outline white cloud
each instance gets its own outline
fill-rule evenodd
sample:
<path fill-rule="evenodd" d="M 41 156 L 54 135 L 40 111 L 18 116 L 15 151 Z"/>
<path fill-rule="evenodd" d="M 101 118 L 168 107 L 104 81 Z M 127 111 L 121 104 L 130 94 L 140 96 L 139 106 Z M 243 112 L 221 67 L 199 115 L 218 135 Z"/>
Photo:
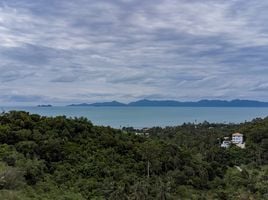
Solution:
<path fill-rule="evenodd" d="M 268 16 L 266 12 L 268 3 L 261 1 L 254 1 L 245 2 L 241 0 L 222 1 L 150 0 L 146 1 L 112 0 L 89 1 L 83 0 L 58 1 L 46 0 L 35 1 L 25 0 L 10 0 L 0 5 L 0 68 L 2 72 L 0 76 L 0 89 L 6 97 L 28 95 L 34 97 L 44 97 L 44 101 L 48 99 L 60 103 L 70 103 L 74 101 L 89 102 L 101 100 L 118 100 L 127 101 L 143 97 L 192 100 L 203 98 L 242 98 L 267 100 L 268 96 L 265 87 L 268 70 L 267 66 L 268 60 L 266 53 L 268 49 Z M 4 105 L 8 98 L 0 97 L 0 100 Z"/>

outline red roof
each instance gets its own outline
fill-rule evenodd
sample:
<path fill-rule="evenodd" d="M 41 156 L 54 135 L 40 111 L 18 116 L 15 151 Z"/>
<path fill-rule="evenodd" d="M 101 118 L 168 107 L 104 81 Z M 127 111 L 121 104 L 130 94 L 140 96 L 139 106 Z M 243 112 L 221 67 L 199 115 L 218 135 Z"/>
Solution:
<path fill-rule="evenodd" d="M 236 132 L 238 133 L 233 133 L 232 136 L 243 136 L 243 134 Z"/>

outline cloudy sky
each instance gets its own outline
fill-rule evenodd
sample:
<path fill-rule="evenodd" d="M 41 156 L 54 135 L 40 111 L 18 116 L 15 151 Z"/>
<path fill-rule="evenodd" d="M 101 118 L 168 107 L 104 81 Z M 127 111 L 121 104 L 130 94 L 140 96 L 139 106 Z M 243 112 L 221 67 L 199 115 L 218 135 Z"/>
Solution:
<path fill-rule="evenodd" d="M 62 104 L 84 102 L 117 100 L 125 102 L 144 98 L 157 99 L 191 100 L 208 99 L 252 99 L 268 101 L 268 1 L 242 0 L 109 0 L 0 0 L 0 105 L 12 105 L 44 103 Z"/>

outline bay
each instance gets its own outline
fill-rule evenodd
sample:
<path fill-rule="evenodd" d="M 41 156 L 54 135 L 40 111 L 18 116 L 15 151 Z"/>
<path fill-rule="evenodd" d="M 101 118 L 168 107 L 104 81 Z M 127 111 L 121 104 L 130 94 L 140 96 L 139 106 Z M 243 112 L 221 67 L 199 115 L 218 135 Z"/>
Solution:
<path fill-rule="evenodd" d="M 238 123 L 248 121 L 258 117 L 262 118 L 268 116 L 268 108 L 227 107 L 6 107 L 2 109 L 6 112 L 12 110 L 21 110 L 44 116 L 55 116 L 64 115 L 68 117 L 80 117 L 82 116 L 88 118 L 93 123 L 97 125 L 110 126 L 115 128 L 126 127 L 130 127 L 140 128 L 158 126 L 162 127 L 179 125 L 190 122 L 193 123 L 205 122 L 203 121 L 222 123 Z"/>

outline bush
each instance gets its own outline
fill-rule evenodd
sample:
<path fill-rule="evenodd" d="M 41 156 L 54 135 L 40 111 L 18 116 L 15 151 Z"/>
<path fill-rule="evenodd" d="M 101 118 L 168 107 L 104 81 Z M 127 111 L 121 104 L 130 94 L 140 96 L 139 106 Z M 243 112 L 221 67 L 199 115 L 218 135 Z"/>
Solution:
<path fill-rule="evenodd" d="M 24 185 L 24 181 L 23 172 L 17 168 L 5 166 L 2 162 L 2 166 L 0 172 L 0 189 L 6 189 L 10 190 L 17 189 Z"/>

